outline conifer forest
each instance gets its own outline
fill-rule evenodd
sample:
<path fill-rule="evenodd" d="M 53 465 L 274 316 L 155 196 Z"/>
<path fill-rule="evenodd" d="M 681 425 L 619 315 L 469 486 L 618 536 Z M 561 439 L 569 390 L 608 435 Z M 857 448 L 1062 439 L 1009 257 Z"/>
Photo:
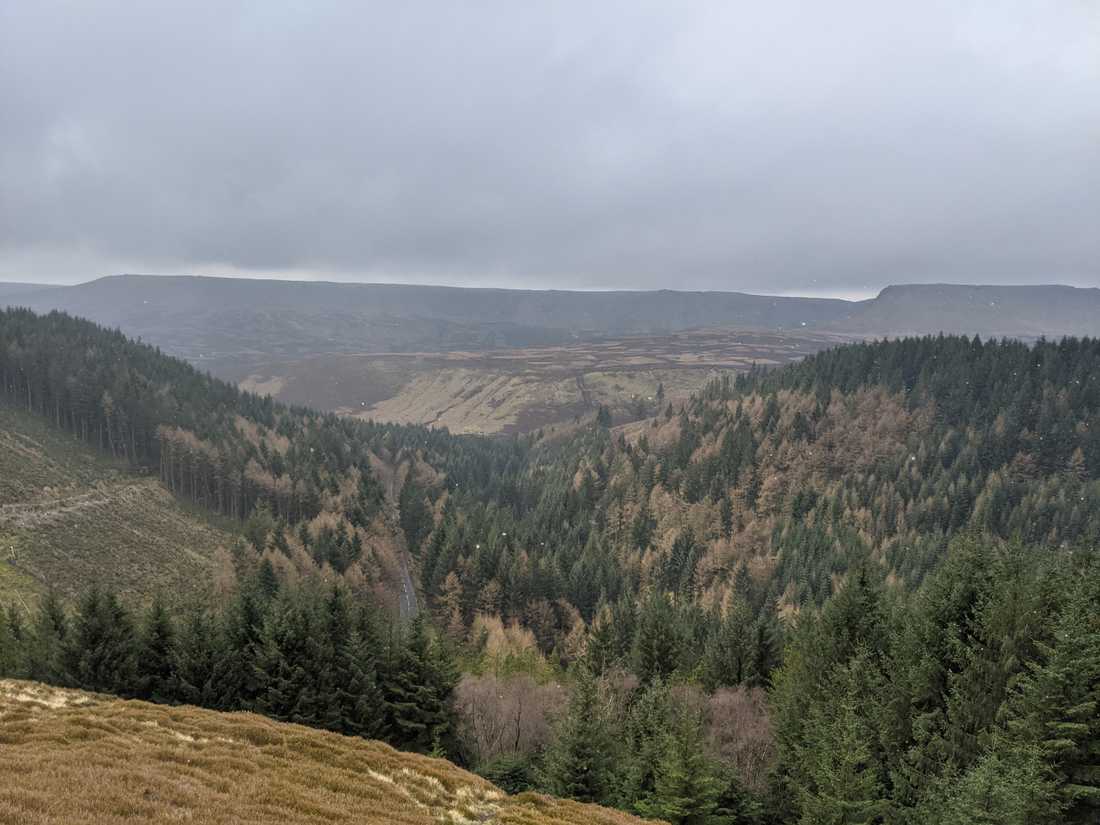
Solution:
<path fill-rule="evenodd" d="M 488 437 L 337 416 L 251 394 L 120 333 L 65 314 L 0 310 L 0 401 L 135 474 L 151 475 L 189 509 L 232 526 L 234 536 L 202 597 L 151 591 L 136 599 L 116 592 L 109 565 L 73 599 L 47 588 L 33 605 L 14 599 L 0 609 L 0 675 L 156 702 L 253 713 L 450 759 L 510 792 L 536 790 L 680 825 L 1098 823 L 1100 814 L 1100 339 L 1018 340 L 941 335 L 841 344 L 784 367 L 718 375 L 683 403 L 663 399 L 638 420 L 616 421 L 609 411 L 527 434 Z"/>

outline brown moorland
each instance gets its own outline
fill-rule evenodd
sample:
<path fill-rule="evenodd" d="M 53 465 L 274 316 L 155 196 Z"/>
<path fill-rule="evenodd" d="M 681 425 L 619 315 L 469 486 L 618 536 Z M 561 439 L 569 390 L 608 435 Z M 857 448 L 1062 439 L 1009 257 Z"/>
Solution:
<path fill-rule="evenodd" d="M 789 363 L 846 339 L 835 335 L 807 332 L 775 332 L 725 328 L 693 330 L 659 335 L 633 335 L 561 345 L 475 351 L 396 353 L 322 353 L 299 359 L 236 357 L 201 361 L 200 366 L 250 391 L 271 395 L 279 400 L 368 419 L 446 427 L 454 433 L 499 433 L 530 432 L 594 413 L 599 405 L 608 405 L 616 421 L 640 419 L 657 413 L 656 391 L 662 384 L 668 400 L 680 404 L 717 373 L 748 370 L 752 365 L 773 366 Z"/>
<path fill-rule="evenodd" d="M 258 715 L 161 706 L 20 681 L 0 681 L 0 824 L 11 825 L 119 825 L 123 823 L 184 821 L 204 825 L 355 823 L 362 825 L 430 825 L 434 823 L 512 825 L 636 825 L 643 821 L 623 813 L 534 794 L 508 796 L 488 782 L 445 761 L 397 751 L 384 744 L 272 721 Z"/>

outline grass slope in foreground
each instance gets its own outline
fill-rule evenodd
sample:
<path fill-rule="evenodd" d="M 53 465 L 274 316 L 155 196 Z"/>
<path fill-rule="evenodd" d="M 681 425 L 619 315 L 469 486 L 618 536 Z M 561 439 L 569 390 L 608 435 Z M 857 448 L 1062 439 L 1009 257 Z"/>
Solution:
<path fill-rule="evenodd" d="M 159 589 L 169 598 L 186 595 L 211 582 L 215 550 L 230 543 L 232 536 L 208 518 L 179 503 L 153 476 L 139 476 L 38 417 L 0 402 L 0 600 L 32 602 L 50 586 L 64 597 L 72 597 L 97 580 L 129 600 L 143 600 Z"/>
<path fill-rule="evenodd" d="M 499 825 L 629 825 L 642 820 L 602 808 L 530 794 L 507 796 L 488 782 L 445 761 L 397 751 L 384 744 L 272 721 L 252 714 L 215 712 L 188 707 L 167 707 L 16 681 L 0 682 L 0 823 L 110 825 L 115 823 L 185 821 L 206 825 L 268 823 L 357 823 L 361 825 L 415 825 L 435 823 L 489 823 Z"/>

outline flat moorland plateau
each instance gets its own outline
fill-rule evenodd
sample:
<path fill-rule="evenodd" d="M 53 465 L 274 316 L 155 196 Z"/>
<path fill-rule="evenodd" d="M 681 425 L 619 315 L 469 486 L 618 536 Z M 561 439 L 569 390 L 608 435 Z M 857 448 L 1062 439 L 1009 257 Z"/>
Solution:
<path fill-rule="evenodd" d="M 638 419 L 656 412 L 658 388 L 663 386 L 666 402 L 683 400 L 718 372 L 745 371 L 754 365 L 775 366 L 793 361 L 846 339 L 833 334 L 770 332 L 719 328 L 655 335 L 632 335 L 560 345 L 476 351 L 347 354 L 331 353 L 290 360 L 244 359 L 204 362 L 203 367 L 250 390 L 272 395 L 279 400 L 377 420 L 445 426 L 453 432 L 474 433 L 526 432 L 571 421 L 606 404 L 618 421 Z"/>

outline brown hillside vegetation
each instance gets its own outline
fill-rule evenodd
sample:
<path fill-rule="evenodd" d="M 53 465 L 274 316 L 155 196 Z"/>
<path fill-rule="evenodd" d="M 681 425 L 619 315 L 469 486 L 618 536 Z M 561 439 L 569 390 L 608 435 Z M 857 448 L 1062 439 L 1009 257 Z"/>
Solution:
<path fill-rule="evenodd" d="M 601 405 L 608 406 L 616 420 L 635 420 L 658 412 L 657 389 L 662 384 L 667 400 L 680 404 L 718 372 L 747 370 L 752 364 L 779 366 L 843 340 L 840 336 L 786 331 L 780 333 L 722 328 L 657 335 L 626 336 L 554 346 L 385 354 L 324 352 L 301 359 L 238 357 L 203 359 L 199 366 L 247 390 L 272 396 L 281 401 L 368 419 L 444 427 L 455 433 L 499 433 L 530 432 L 592 414 Z"/>
<path fill-rule="evenodd" d="M 396 751 L 386 745 L 273 721 L 251 714 L 214 712 L 188 707 L 167 707 L 16 681 L 0 681 L 0 823 L 15 825 L 114 825 L 118 823 L 184 821 L 203 825 L 265 823 L 355 823 L 369 825 L 490 823 L 496 825 L 625 825 L 642 821 L 616 811 L 530 794 L 507 796 L 488 782 L 445 761 Z"/>

